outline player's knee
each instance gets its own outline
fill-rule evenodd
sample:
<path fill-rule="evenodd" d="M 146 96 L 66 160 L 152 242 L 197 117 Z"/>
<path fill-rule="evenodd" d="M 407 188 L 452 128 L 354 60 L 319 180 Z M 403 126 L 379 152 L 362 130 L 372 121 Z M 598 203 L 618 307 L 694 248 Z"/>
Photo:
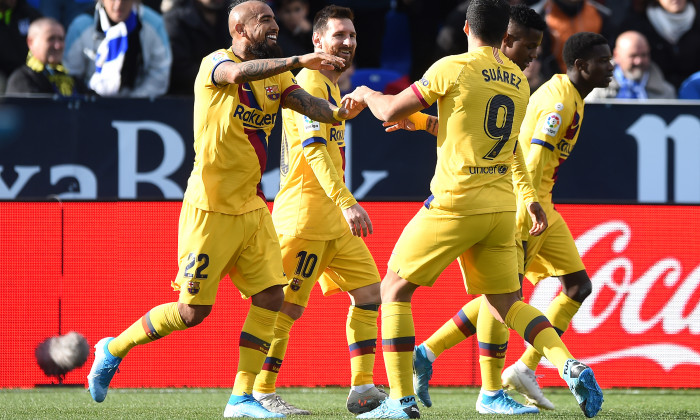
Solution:
<path fill-rule="evenodd" d="M 193 305 L 179 304 L 178 309 L 181 317 L 184 324 L 189 328 L 193 327 L 202 323 L 207 316 L 211 313 L 212 307 L 211 305 Z"/>
<path fill-rule="evenodd" d="M 252 304 L 261 308 L 273 311 L 279 311 L 281 308 L 284 301 L 284 297 L 283 286 L 278 285 L 267 288 L 251 297 Z"/>
<path fill-rule="evenodd" d="M 359 307 L 365 305 L 379 304 L 381 302 L 381 298 L 380 283 L 377 283 L 362 287 L 352 290 L 348 291 L 348 293 L 351 297 L 352 302 L 354 306 Z"/>
<path fill-rule="evenodd" d="M 592 292 L 592 283 L 589 278 L 588 280 L 579 284 L 575 294 L 572 298 L 574 300 L 582 303 Z"/>
<path fill-rule="evenodd" d="M 584 279 L 582 279 L 575 284 L 568 287 L 563 290 L 566 295 L 571 299 L 577 302 L 582 303 L 592 292 L 592 282 L 587 277 Z"/>
<path fill-rule="evenodd" d="M 302 306 L 287 302 L 283 302 L 280 312 L 285 314 L 295 321 L 299 319 L 303 314 L 305 308 Z"/>

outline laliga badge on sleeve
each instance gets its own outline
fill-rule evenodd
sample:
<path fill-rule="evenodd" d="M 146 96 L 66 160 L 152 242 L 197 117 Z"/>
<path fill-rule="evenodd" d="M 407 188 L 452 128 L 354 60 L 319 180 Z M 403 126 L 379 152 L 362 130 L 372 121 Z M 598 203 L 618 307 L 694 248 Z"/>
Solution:
<path fill-rule="evenodd" d="M 216 63 L 217 62 L 221 61 L 228 58 L 225 52 L 216 52 L 212 57 L 212 61 Z"/>
<path fill-rule="evenodd" d="M 304 122 L 304 128 L 305 132 L 316 131 L 320 131 L 320 123 L 311 119 L 307 116 L 303 116 Z"/>
<path fill-rule="evenodd" d="M 545 118 L 544 123 L 542 127 L 542 133 L 551 137 L 554 137 L 558 131 L 562 120 L 561 116 L 557 113 L 549 113 Z"/>

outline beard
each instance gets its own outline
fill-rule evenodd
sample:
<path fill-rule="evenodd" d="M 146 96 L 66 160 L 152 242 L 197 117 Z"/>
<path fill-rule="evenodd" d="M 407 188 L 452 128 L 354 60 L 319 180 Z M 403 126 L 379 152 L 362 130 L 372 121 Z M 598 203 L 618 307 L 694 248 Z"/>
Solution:
<path fill-rule="evenodd" d="M 279 58 L 283 56 L 282 49 L 276 43 L 272 45 L 268 44 L 267 37 L 261 41 L 252 43 L 245 48 L 246 53 L 252 55 L 258 59 L 262 59 Z"/>
<path fill-rule="evenodd" d="M 635 67 L 627 71 L 623 71 L 625 77 L 631 80 L 638 81 L 642 79 L 645 73 L 644 69 L 640 67 Z"/>
<path fill-rule="evenodd" d="M 343 68 L 334 65 L 334 71 L 338 73 L 342 73 L 349 69 L 351 66 L 354 60 L 354 50 L 350 55 L 349 59 L 346 60 L 345 65 Z M 339 49 L 332 49 L 329 53 L 332 55 L 343 58 L 339 53 Z"/>

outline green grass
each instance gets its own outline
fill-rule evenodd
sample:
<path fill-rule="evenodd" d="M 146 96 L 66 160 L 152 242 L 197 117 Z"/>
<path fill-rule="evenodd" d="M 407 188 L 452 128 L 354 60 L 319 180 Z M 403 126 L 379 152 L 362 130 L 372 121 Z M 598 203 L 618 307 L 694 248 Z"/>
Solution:
<path fill-rule="evenodd" d="M 0 419 L 125 419 L 129 420 L 192 419 L 212 419 L 221 418 L 230 389 L 111 389 L 107 399 L 101 404 L 94 403 L 85 389 L 79 388 L 61 388 L 55 387 L 24 390 L 0 390 Z M 616 389 L 604 390 L 605 401 L 599 419 L 700 419 L 700 390 Z M 434 405 L 430 408 L 421 407 L 421 414 L 423 419 L 489 419 L 508 418 L 508 416 L 482 416 L 476 413 L 474 406 L 478 393 L 478 388 L 448 388 L 438 387 L 430 389 Z M 343 418 L 354 418 L 344 407 L 348 390 L 341 388 L 280 388 L 279 392 L 286 400 L 298 406 L 311 410 L 315 414 L 308 419 Z M 557 406 L 556 410 L 529 417 L 540 419 L 585 419 L 567 388 L 547 388 L 544 393 Z"/>

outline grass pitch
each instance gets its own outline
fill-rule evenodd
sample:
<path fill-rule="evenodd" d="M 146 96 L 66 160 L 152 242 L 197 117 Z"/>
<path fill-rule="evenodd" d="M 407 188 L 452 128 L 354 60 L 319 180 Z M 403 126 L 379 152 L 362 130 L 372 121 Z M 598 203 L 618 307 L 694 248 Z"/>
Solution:
<path fill-rule="evenodd" d="M 0 390 L 0 419 L 126 419 L 130 420 L 191 419 L 222 419 L 223 409 L 230 393 L 229 389 L 112 389 L 104 403 L 93 403 L 86 389 L 53 387 L 24 390 Z M 700 390 L 636 389 L 630 390 L 614 389 L 604 391 L 605 401 L 597 419 L 700 419 Z M 281 388 L 277 391 L 288 402 L 314 412 L 312 416 L 296 416 L 292 418 L 324 419 L 329 418 L 354 418 L 344 407 L 348 391 L 343 388 Z M 421 407 L 421 418 L 450 420 L 467 419 L 512 418 L 509 416 L 484 416 L 476 413 L 474 406 L 478 393 L 477 388 L 451 388 L 437 387 L 431 389 L 433 408 Z M 525 416 L 540 419 L 585 419 L 567 388 L 545 388 L 545 394 L 558 408 L 554 411 L 545 411 L 537 415 Z M 522 402 L 519 395 L 512 396 Z"/>

